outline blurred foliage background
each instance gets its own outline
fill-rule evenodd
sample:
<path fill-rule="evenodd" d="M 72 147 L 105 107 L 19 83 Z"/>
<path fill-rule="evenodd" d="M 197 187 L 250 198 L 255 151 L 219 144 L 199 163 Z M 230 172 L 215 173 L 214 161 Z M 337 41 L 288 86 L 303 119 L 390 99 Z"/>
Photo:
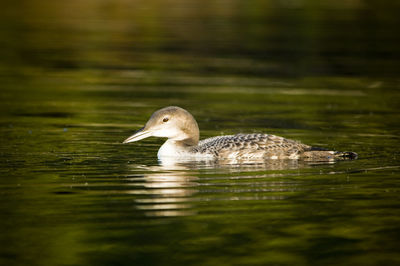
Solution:
<path fill-rule="evenodd" d="M 51 70 L 67 72 L 77 68 L 82 71 L 137 70 L 129 75 L 144 79 L 142 71 L 154 71 L 161 73 L 176 71 L 189 75 L 195 73 L 238 75 L 261 77 L 297 77 L 321 75 L 398 77 L 400 57 L 400 38 L 398 32 L 400 21 L 398 14 L 400 3 L 396 1 L 361 0 L 327 1 L 279 0 L 275 1 L 255 0 L 251 1 L 231 0 L 214 1 L 154 0 L 149 1 L 133 0 L 99 0 L 72 1 L 24 0 L 2 3 L 0 23 L 1 55 L 1 75 L 16 74 L 26 75 Z"/>

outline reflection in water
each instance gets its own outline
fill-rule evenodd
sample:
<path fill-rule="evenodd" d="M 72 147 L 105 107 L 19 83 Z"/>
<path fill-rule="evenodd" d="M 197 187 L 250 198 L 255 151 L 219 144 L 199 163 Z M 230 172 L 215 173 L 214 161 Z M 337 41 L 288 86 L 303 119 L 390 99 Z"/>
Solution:
<path fill-rule="evenodd" d="M 265 159 L 261 158 L 243 159 L 228 158 L 224 159 L 195 159 L 197 160 L 189 159 L 185 160 L 181 158 L 178 159 L 173 157 L 165 157 L 160 160 L 161 166 L 166 169 L 182 170 L 182 167 L 187 167 L 187 169 L 212 169 L 219 168 L 232 169 L 236 169 L 263 170 L 291 170 L 296 169 L 309 168 L 316 165 L 325 165 L 334 164 L 336 161 L 326 161 L 320 162 L 300 160 L 290 160 L 292 159 L 283 160 Z"/>
<path fill-rule="evenodd" d="M 237 161 L 227 160 L 177 161 L 172 159 L 160 161 L 160 166 L 148 166 L 129 164 L 128 167 L 133 174 L 128 174 L 128 185 L 133 188 L 123 192 L 125 193 L 139 196 L 134 199 L 136 209 L 143 211 L 145 216 L 169 217 L 195 215 L 199 209 L 193 204 L 203 201 L 215 201 L 282 200 L 288 198 L 283 193 L 297 190 L 297 183 L 277 181 L 274 179 L 285 176 L 298 175 L 297 173 L 290 173 L 284 170 L 293 170 L 312 167 L 311 163 L 295 160 L 265 160 Z M 214 175 L 199 178 L 201 170 L 213 171 Z M 201 198 L 195 196 L 201 192 Z M 259 171 L 274 171 L 272 172 L 263 172 Z M 234 196 L 228 195 L 234 192 Z"/>
<path fill-rule="evenodd" d="M 143 198 L 139 198 L 135 199 L 137 209 L 145 210 L 145 216 L 183 216 L 196 214 L 196 212 L 192 210 L 191 198 L 198 190 L 195 188 L 199 185 L 196 181 L 199 179 L 194 176 L 193 172 L 190 174 L 183 170 L 189 170 L 185 167 L 176 165 L 174 168 L 170 167 L 158 166 L 147 167 L 145 174 L 140 175 L 136 174 L 128 176 L 128 181 L 131 181 L 130 186 L 139 187 L 145 189 L 136 189 L 128 190 L 126 193 L 138 195 L 143 195 Z M 137 165 L 128 165 L 133 170 L 137 170 Z"/>

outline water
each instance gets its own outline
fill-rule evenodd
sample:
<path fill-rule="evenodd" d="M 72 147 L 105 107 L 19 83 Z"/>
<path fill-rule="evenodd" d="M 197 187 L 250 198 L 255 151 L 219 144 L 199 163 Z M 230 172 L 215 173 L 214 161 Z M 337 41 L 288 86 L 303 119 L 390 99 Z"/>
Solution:
<path fill-rule="evenodd" d="M 0 111 L 0 229 L 0 263 L 6 265 L 286 265 L 392 265 L 400 263 L 399 132 L 399 70 L 398 4 L 378 1 L 350 1 L 339 4 L 330 1 L 306 4 L 301 1 L 224 1 L 219 3 L 187 1 L 69 1 L 65 3 L 32 0 L 7 4 L 1 12 Z M 299 140 L 310 145 L 358 152 L 359 160 L 325 164 L 280 161 L 252 164 L 201 163 L 185 162 L 175 165 L 161 165 L 155 155 L 163 140 L 152 138 L 128 145 L 120 143 L 144 124 L 155 109 L 176 104 L 189 110 L 199 122 L 202 138 L 225 134 L 264 132 Z"/>

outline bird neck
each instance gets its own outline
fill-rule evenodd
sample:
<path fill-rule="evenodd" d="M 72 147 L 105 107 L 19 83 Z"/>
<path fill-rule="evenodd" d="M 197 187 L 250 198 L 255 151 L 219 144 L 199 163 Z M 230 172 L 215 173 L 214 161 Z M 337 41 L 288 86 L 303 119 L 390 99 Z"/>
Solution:
<path fill-rule="evenodd" d="M 176 156 L 174 157 L 184 156 L 190 154 L 191 148 L 192 147 L 198 144 L 192 140 L 187 139 L 183 140 L 178 140 L 168 139 L 160 148 L 158 152 L 158 158 Z"/>
<path fill-rule="evenodd" d="M 197 138 L 195 137 L 191 137 L 193 138 L 187 138 L 183 140 L 179 141 L 176 141 L 176 145 L 184 147 L 196 146 L 198 144 L 199 140 L 198 136 Z"/>
<path fill-rule="evenodd" d="M 195 119 L 191 116 L 187 118 L 180 129 L 181 133 L 179 137 L 175 139 L 170 139 L 176 142 L 176 145 L 181 146 L 194 146 L 198 145 L 199 139 L 199 128 L 197 123 Z"/>

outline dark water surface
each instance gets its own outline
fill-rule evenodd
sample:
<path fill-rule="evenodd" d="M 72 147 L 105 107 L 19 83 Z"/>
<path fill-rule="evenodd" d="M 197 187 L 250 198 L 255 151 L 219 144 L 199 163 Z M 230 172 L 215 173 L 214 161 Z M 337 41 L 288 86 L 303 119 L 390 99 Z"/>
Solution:
<path fill-rule="evenodd" d="M 296 1 L 30 1 L 3 4 L 0 13 L 0 104 L 0 265 L 380 265 L 400 265 L 400 129 L 399 125 L 400 87 L 399 73 L 400 65 L 399 5 L 394 1 Z M 145 123 L 154 110 L 169 105 L 177 105 L 187 109 L 197 118 L 203 138 L 224 134 L 260 132 L 275 134 L 316 146 L 357 152 L 360 159 L 332 164 L 310 164 L 294 161 L 280 161 L 239 165 L 185 162 L 175 165 L 161 165 L 155 155 L 163 140 L 153 138 L 122 146 L 122 141 Z"/>

